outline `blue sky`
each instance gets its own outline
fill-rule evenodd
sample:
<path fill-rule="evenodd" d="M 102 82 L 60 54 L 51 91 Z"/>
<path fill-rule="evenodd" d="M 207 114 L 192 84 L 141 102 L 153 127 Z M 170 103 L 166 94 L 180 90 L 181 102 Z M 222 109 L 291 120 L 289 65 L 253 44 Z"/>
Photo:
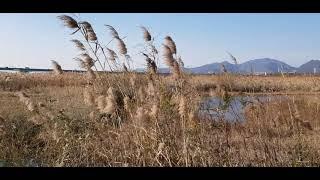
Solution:
<path fill-rule="evenodd" d="M 88 14 L 80 14 L 81 20 L 90 21 L 99 38 L 104 42 L 108 42 L 111 38 L 103 24 L 109 24 L 115 27 L 121 36 L 126 36 L 125 42 L 129 53 L 133 58 L 136 67 L 144 66 L 144 59 L 139 55 L 135 55 L 141 50 L 137 46 L 143 42 L 140 25 L 146 26 L 157 40 L 156 44 L 160 46 L 165 36 L 170 35 L 175 41 L 179 52 L 187 67 L 192 67 L 215 62 L 219 62 L 230 59 L 226 51 L 230 52 L 241 62 L 253 59 L 268 57 L 280 60 L 294 66 L 298 66 L 312 59 L 320 59 L 320 14 L 235 14 L 231 13 L 223 14 L 189 14 L 179 13 L 175 14 L 167 13 L 156 14 L 140 13 L 114 13 Z M 50 66 L 50 60 L 57 60 L 63 68 L 72 69 L 78 68 L 77 63 L 73 60 L 79 53 L 70 41 L 78 36 L 70 36 L 71 31 L 64 27 L 56 17 L 61 14 L 16 14 L 12 13 L 8 14 L 0 14 L 1 30 L 0 36 L 1 40 L 0 47 L 0 66 L 22 66 L 46 68 Z M 110 48 L 116 47 L 111 43 Z"/>

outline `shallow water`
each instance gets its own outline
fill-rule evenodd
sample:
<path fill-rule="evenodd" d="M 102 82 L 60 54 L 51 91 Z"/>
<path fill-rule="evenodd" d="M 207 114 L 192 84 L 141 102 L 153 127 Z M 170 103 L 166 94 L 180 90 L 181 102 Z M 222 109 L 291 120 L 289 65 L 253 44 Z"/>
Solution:
<path fill-rule="evenodd" d="M 234 121 L 238 121 L 240 122 L 245 120 L 244 110 L 247 105 L 259 103 L 264 103 L 276 100 L 276 101 L 284 99 L 286 99 L 289 97 L 282 95 L 259 95 L 257 96 L 235 96 L 231 98 L 228 102 L 223 101 L 221 98 L 217 97 L 211 97 L 203 101 L 200 106 L 199 116 L 202 118 L 209 119 L 219 120 Z"/>

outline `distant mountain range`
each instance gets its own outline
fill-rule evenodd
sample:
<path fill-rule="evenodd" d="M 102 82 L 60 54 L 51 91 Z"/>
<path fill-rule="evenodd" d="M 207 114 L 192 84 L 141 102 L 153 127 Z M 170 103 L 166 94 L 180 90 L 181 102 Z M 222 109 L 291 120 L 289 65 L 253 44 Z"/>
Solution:
<path fill-rule="evenodd" d="M 287 73 L 312 73 L 317 72 L 315 73 L 320 73 L 320 60 L 312 60 L 304 64 L 299 67 L 294 67 L 287 64 L 279 60 L 272 59 L 268 58 L 258 59 L 250 60 L 246 62 L 239 64 L 232 64 L 227 61 L 224 61 L 219 63 L 215 63 L 207 64 L 202 66 L 191 68 L 185 68 L 185 71 L 195 74 L 202 74 L 221 73 L 221 68 L 223 64 L 228 72 L 233 72 L 245 74 L 254 73 L 258 74 L 267 73 L 278 73 L 282 72 Z M 168 73 L 170 69 L 166 68 L 160 68 L 158 71 L 162 73 Z M 137 69 L 137 71 L 144 71 L 144 69 Z"/>

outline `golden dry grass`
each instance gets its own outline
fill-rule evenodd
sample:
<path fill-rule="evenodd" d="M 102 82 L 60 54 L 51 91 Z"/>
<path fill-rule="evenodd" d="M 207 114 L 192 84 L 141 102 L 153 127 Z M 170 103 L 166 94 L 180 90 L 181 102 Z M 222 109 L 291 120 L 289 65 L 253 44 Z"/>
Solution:
<path fill-rule="evenodd" d="M 212 88 L 216 88 L 216 84 L 223 83 L 230 88 L 231 91 L 241 92 L 260 93 L 271 93 L 282 92 L 280 93 L 286 92 L 290 93 L 291 92 L 320 92 L 320 77 L 318 76 L 303 75 L 289 76 L 281 77 L 283 76 L 255 76 L 233 75 L 232 74 L 225 76 L 221 76 L 215 75 L 217 76 L 207 75 L 196 75 L 192 76 L 193 83 L 197 84 L 197 89 L 207 91 Z"/>
<path fill-rule="evenodd" d="M 0 113 L 2 118 L 1 122 L 0 159 L 6 162 L 8 166 L 158 166 L 319 166 L 319 149 L 317 141 L 319 141 L 319 119 L 320 115 L 318 95 L 306 96 L 289 96 L 289 100 L 273 101 L 261 104 L 255 104 L 246 108 L 246 121 L 242 123 L 232 123 L 224 121 L 212 121 L 208 119 L 200 119 L 193 115 L 197 109 L 197 104 L 205 97 L 208 92 L 198 87 L 208 85 L 224 86 L 225 81 L 220 82 L 218 76 L 186 76 L 184 82 L 177 82 L 169 77 L 160 77 L 154 81 L 153 89 L 149 87 L 148 75 L 116 74 L 101 75 L 108 83 L 99 83 L 92 86 L 94 93 L 108 97 L 108 87 L 119 87 L 128 96 L 125 109 L 123 101 L 116 99 L 118 112 L 111 114 L 105 114 L 84 103 L 83 93 L 87 84 L 84 75 L 74 73 L 64 74 L 58 76 L 51 74 L 1 74 Z M 290 88 L 277 90 L 282 93 L 297 91 L 312 92 L 313 83 L 319 81 L 319 77 L 242 77 L 236 76 L 233 82 L 249 91 L 252 82 L 261 87 L 264 83 L 272 87 L 288 87 Z M 15 94 L 18 90 L 26 93 L 33 103 L 37 104 L 40 110 L 39 117 L 28 110 Z M 38 117 L 43 123 L 37 124 L 30 119 Z M 4 76 L 10 76 L 10 85 Z M 296 120 L 297 112 L 302 121 Z M 311 129 L 301 122 L 309 123 Z M 304 82 L 307 79 L 313 80 L 308 83 Z M 123 82 L 117 85 L 115 80 Z M 300 86 L 305 89 L 293 89 Z"/>

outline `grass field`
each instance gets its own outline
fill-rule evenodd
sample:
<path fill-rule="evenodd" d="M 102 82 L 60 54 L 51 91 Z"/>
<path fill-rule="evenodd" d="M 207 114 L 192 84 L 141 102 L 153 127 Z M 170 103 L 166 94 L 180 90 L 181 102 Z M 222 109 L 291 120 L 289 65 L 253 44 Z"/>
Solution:
<path fill-rule="evenodd" d="M 0 106 L 1 121 L 0 158 L 6 166 L 189 166 L 318 166 L 320 161 L 318 144 L 319 138 L 319 97 L 317 87 L 320 77 L 305 76 L 285 77 L 267 77 L 249 76 L 245 77 L 227 74 L 222 75 L 202 76 L 185 75 L 182 79 L 176 81 L 170 76 L 156 76 L 153 81 L 149 80 L 148 75 L 139 75 L 131 73 L 115 74 L 99 74 L 100 79 L 88 84 L 86 74 L 68 73 L 57 75 L 49 73 L 45 74 L 10 74 L 0 74 Z M 242 122 L 228 122 L 221 119 L 212 120 L 197 118 L 198 103 L 210 96 L 217 96 L 226 100 L 240 94 L 244 96 L 252 95 L 258 93 L 288 95 L 289 99 L 262 103 L 257 102 L 247 106 L 245 113 L 246 120 Z M 16 94 L 22 91 L 26 94 Z"/>

